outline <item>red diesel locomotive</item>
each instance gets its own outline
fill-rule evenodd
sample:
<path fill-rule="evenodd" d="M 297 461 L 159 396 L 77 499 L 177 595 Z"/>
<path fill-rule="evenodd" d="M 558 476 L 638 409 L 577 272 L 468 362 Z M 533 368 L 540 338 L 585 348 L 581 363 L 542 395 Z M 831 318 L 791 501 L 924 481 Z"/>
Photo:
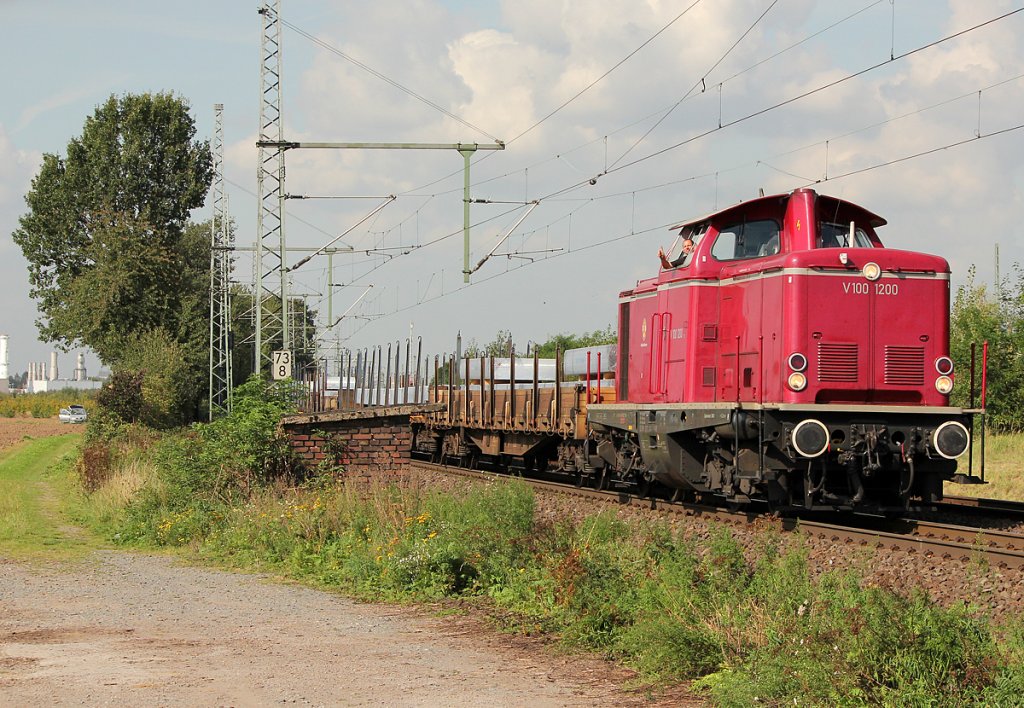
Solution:
<path fill-rule="evenodd" d="M 618 440 L 635 437 L 650 477 L 670 487 L 712 492 L 738 502 L 761 496 L 780 505 L 808 508 L 903 508 L 914 498 L 930 502 L 942 497 L 943 481 L 954 477 L 957 457 L 969 447 L 970 414 L 948 406 L 955 368 L 949 356 L 949 266 L 941 257 L 885 248 L 874 230 L 887 222 L 857 205 L 805 189 L 745 202 L 680 226 L 682 236 L 693 240 L 693 249 L 656 276 L 619 295 L 618 404 L 590 405 L 587 418 L 596 435 Z"/>
<path fill-rule="evenodd" d="M 588 364 L 583 382 L 565 382 L 569 369 L 555 361 L 553 382 L 540 383 L 538 360 L 472 361 L 448 363 L 459 370 L 442 389 L 436 370 L 431 398 L 445 407 L 413 420 L 417 451 L 464 462 L 481 457 L 519 459 L 524 467 L 575 476 L 576 482 L 646 491 L 655 483 L 683 495 L 713 496 L 737 504 L 762 499 L 776 508 L 888 511 L 942 499 L 943 482 L 955 478 L 958 457 L 968 449 L 973 412 L 949 406 L 955 367 L 949 356 L 950 267 L 941 257 L 885 248 L 876 233 L 885 220 L 852 203 L 806 190 L 755 199 L 677 226 L 687 247 L 657 275 L 620 294 L 617 348 L 604 352 L 603 373 L 614 370 L 614 380 L 604 379 L 600 357 Z M 585 354 L 568 352 L 565 363 Z"/>

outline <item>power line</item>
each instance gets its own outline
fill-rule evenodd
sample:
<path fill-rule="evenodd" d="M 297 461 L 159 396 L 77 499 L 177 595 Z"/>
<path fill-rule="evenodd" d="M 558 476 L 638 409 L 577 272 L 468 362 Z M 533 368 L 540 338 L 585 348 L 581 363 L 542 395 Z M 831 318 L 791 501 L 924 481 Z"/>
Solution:
<path fill-rule="evenodd" d="M 769 161 L 862 132 L 879 127 L 959 101 L 1024 78 L 1023 73 L 971 91 L 850 131 L 832 136 L 764 158 L 760 158 L 752 163 L 743 163 L 660 183 L 602 195 L 569 199 L 551 198 L 547 201 L 557 202 L 570 201 L 590 203 L 655 190 L 708 178 L 712 176 L 760 165 L 803 182 L 813 184 L 815 180 L 787 171 L 773 165 Z M 387 250 L 400 250 L 391 257 L 407 255 L 416 250 L 430 246 L 460 234 L 462 229 L 457 229 L 427 242 L 393 247 Z M 474 228 L 511 214 L 526 203 L 519 201 L 488 200 L 492 203 L 516 204 L 516 208 L 510 209 L 475 223 Z M 534 233 L 562 221 L 576 212 L 577 208 L 530 232 Z M 415 217 L 415 213 L 380 233 L 385 236 Z M 365 249 L 353 248 L 352 253 L 370 254 L 381 249 Z M 353 283 L 386 264 L 386 260 L 357 278 Z M 234 182 L 230 183 L 255 197 L 251 192 Z M 333 235 L 328 232 L 309 224 L 326 235 Z M 428 202 L 435 197 L 431 196 Z"/>
<path fill-rule="evenodd" d="M 596 85 L 625 63 L 673 25 L 703 0 L 695 0 L 674 18 L 600 76 L 528 128 L 507 142 L 508 145 L 521 138 L 558 113 Z"/>
<path fill-rule="evenodd" d="M 1024 123 L 946 144 L 933 148 L 829 177 L 801 185 L 806 186 L 830 182 L 898 164 L 990 138 L 1007 134 L 1024 129 Z M 638 230 L 632 230 L 628 233 L 562 251 L 539 261 L 545 261 L 568 256 L 646 234 L 666 229 L 679 222 L 674 221 Z M 535 263 L 531 261 L 524 263 L 518 267 L 478 279 L 472 283 L 447 293 L 443 292 L 431 298 L 427 298 L 404 307 L 400 307 L 386 314 L 381 314 L 377 317 L 387 317 L 403 313 L 421 305 L 435 301 L 472 287 L 479 286 L 496 278 L 503 277 Z"/>
<path fill-rule="evenodd" d="M 719 82 L 719 86 L 723 86 L 727 83 L 788 52 L 842 24 L 885 1 L 886 0 L 873 0 L 875 1 L 793 43 L 785 48 L 735 73 Z M 650 119 L 661 115 L 673 107 L 667 106 L 610 132 L 603 136 L 576 146 L 564 152 L 518 170 L 514 170 L 501 175 L 474 182 L 472 186 L 475 187 L 522 172 L 525 169 L 533 169 L 539 166 L 558 159 L 562 156 L 592 145 L 611 136 L 629 129 Z M 459 170 L 447 174 L 426 184 L 418 186 L 401 194 L 408 196 L 419 196 L 414 193 L 427 188 L 463 173 Z M 431 195 L 436 196 L 457 192 L 462 188 L 456 188 Z M 478 160 L 473 164 L 479 164 L 493 155 L 488 154 Z M 689 98 L 696 97 L 690 94 Z"/>
<path fill-rule="evenodd" d="M 778 0 L 774 0 L 761 14 L 733 44 L 702 76 L 683 96 L 636 141 L 612 163 L 611 168 L 615 166 L 639 145 L 673 113 L 678 106 L 692 94 L 699 86 L 704 88 L 706 79 L 729 55 L 747 36 L 778 2 Z M 610 170 L 606 166 L 605 173 Z"/>
<path fill-rule="evenodd" d="M 475 125 L 446 109 L 442 106 L 411 89 L 410 89 L 332 45 L 282 18 L 278 18 L 282 24 L 322 48 L 357 66 L 365 71 L 461 124 L 490 138 L 500 144 L 501 140 L 485 130 Z"/>
<path fill-rule="evenodd" d="M 717 127 L 705 131 L 627 163 L 611 168 L 589 180 L 583 180 L 540 198 L 540 201 L 571 191 L 588 184 L 593 184 L 597 178 L 632 167 L 725 129 L 747 121 L 815 94 L 833 87 L 887 65 L 952 40 L 1021 12 L 1024 8 L 1018 8 L 986 21 L 918 47 L 855 72 L 731 121 L 722 123 Z"/>

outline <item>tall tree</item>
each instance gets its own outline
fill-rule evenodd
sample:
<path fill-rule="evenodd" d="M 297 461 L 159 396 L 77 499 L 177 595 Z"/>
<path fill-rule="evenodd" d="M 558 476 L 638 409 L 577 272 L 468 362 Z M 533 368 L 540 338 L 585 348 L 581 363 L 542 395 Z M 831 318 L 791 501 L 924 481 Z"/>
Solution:
<path fill-rule="evenodd" d="M 31 295 L 37 299 L 40 316 L 36 323 L 43 338 L 66 348 L 80 343 L 93 347 L 106 362 L 117 362 L 131 336 L 159 325 L 183 342 L 194 337 L 195 320 L 195 293 L 188 290 L 208 268 L 208 258 L 184 230 L 190 211 L 202 205 L 212 177 L 212 161 L 208 143 L 194 140 L 195 126 L 186 102 L 170 93 L 111 96 L 85 122 L 82 135 L 69 141 L 66 157 L 47 153 L 26 197 L 28 208 L 13 236 L 28 261 Z"/>

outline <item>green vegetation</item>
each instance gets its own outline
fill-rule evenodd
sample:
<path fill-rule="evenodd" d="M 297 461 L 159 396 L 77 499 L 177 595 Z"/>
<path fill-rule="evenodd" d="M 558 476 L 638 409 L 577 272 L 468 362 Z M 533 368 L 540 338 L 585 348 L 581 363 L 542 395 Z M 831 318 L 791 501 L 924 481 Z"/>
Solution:
<path fill-rule="evenodd" d="M 26 558 L 51 557 L 55 555 L 63 557 L 74 557 L 95 546 L 89 540 L 61 526 L 60 499 L 68 494 L 78 434 L 27 440 L 6 450 L 0 456 L 0 556 Z"/>
<path fill-rule="evenodd" d="M 988 341 L 987 399 L 988 423 L 994 432 L 1024 432 L 1024 273 L 1019 272 L 1016 287 L 1007 282 L 999 283 L 994 294 L 984 285 L 975 284 L 973 267 L 967 283 L 959 288 L 952 306 L 950 328 L 950 350 L 957 367 L 957 383 L 952 399 L 953 404 L 966 407 L 970 402 L 970 382 L 971 343 L 976 345 L 976 372 L 980 379 L 982 366 L 982 343 Z M 980 406 L 980 380 L 976 384 L 975 405 Z"/>
<path fill-rule="evenodd" d="M 185 102 L 169 93 L 110 96 L 85 122 L 81 136 L 69 140 L 66 156 L 47 154 L 26 198 L 28 208 L 13 236 L 28 261 L 32 296 L 39 302 L 41 336 L 46 340 L 72 345 L 80 341 L 94 349 L 106 363 L 117 361 L 125 351 L 125 339 L 158 326 L 174 331 L 195 329 L 186 315 L 192 314 L 191 298 L 206 303 L 205 291 L 192 288 L 208 280 L 208 258 L 197 258 L 185 228 L 190 210 L 202 205 L 212 177 L 212 159 L 207 142 L 193 142 L 195 126 Z"/>
<path fill-rule="evenodd" d="M 663 524 L 621 521 L 606 513 L 577 522 L 541 522 L 530 489 L 514 481 L 497 481 L 446 494 L 409 488 L 347 486 L 332 467 L 307 480 L 295 475 L 275 423 L 288 406 L 289 392 L 253 380 L 238 392 L 233 415 L 183 433 L 158 435 L 124 424 L 114 436 L 90 438 L 80 467 L 88 490 L 77 516 L 121 544 L 182 549 L 208 561 L 285 575 L 368 599 L 400 601 L 457 601 L 489 609 L 508 631 L 550 634 L 573 646 L 601 652 L 639 670 L 642 681 L 655 684 L 694 680 L 695 688 L 723 706 L 762 703 L 927 705 L 937 700 L 957 705 L 1013 703 L 1024 688 L 1024 623 L 1004 617 L 999 624 L 971 607 L 939 608 L 919 593 L 904 598 L 878 587 L 865 587 L 854 573 L 811 576 L 805 551 L 793 540 L 767 534 L 760 549 L 745 549 L 723 529 L 707 541 L 684 535 Z"/>
<path fill-rule="evenodd" d="M 582 334 L 562 333 L 549 336 L 547 340 L 534 344 L 539 357 L 544 358 L 554 358 L 556 350 L 565 351 L 569 349 L 615 343 L 618 337 L 611 324 L 604 329 Z M 510 344 L 514 342 L 511 331 L 499 330 L 493 339 L 482 347 L 473 340 L 469 340 L 463 354 L 470 357 L 487 356 L 508 357 Z M 517 356 L 525 356 L 528 348 L 527 344 L 516 342 Z M 534 348 L 530 347 L 531 355 Z"/>
<path fill-rule="evenodd" d="M 1022 451 L 1024 447 L 1024 433 L 988 434 L 985 443 L 985 477 L 987 485 L 960 485 L 946 484 L 945 493 L 951 495 L 980 497 L 1011 500 L 1024 500 L 1024 476 L 1020 474 Z M 973 454 L 973 474 L 980 476 L 981 443 L 976 431 Z M 959 461 L 959 471 L 967 473 L 967 458 L 966 453 Z"/>
<path fill-rule="evenodd" d="M 35 394 L 0 394 L 0 417 L 12 418 L 18 417 L 48 418 L 57 416 L 60 409 L 72 404 L 82 404 L 88 408 L 97 393 L 93 391 L 77 391 L 69 389 Z"/>
<path fill-rule="evenodd" d="M 25 199 L 28 207 L 12 237 L 28 260 L 31 294 L 40 308 L 37 323 L 42 339 L 64 347 L 89 345 L 112 370 L 144 375 L 145 422 L 170 428 L 199 418 L 207 380 L 210 245 L 211 225 L 189 223 L 190 211 L 203 205 L 212 177 L 212 159 L 208 143 L 195 140 L 195 126 L 186 101 L 169 93 L 111 95 L 85 122 L 80 136 L 70 139 L 65 156 L 47 153 Z"/>

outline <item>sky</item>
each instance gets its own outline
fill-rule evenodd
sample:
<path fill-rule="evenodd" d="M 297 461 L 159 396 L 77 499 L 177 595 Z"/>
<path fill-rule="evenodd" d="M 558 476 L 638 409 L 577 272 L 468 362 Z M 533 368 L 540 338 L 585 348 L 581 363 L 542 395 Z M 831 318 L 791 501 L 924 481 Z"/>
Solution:
<path fill-rule="evenodd" d="M 288 247 L 317 249 L 344 232 L 348 254 L 313 259 L 292 273 L 291 291 L 305 296 L 324 326 L 346 314 L 325 336 L 325 353 L 421 336 L 427 354 L 453 350 L 456 333 L 484 345 L 501 330 L 511 331 L 520 348 L 554 334 L 593 331 L 615 323 L 617 294 L 658 271 L 657 248 L 673 244 L 669 226 L 743 200 L 807 186 L 855 202 L 889 220 L 879 234 L 888 247 L 937 253 L 949 259 L 956 288 L 976 269 L 976 282 L 992 283 L 998 249 L 1001 275 L 1015 277 L 1014 264 L 1024 261 L 1024 18 L 1021 0 L 669 0 L 281 0 L 284 139 L 320 142 L 506 143 L 503 151 L 478 151 L 470 171 L 472 204 L 471 265 L 495 250 L 466 286 L 462 276 L 462 157 L 455 151 L 290 150 L 285 192 L 310 198 L 288 200 L 285 219 Z M 38 340 L 25 260 L 11 238 L 44 152 L 63 155 L 89 115 L 112 94 L 171 91 L 189 102 L 200 140 L 213 137 L 213 103 L 224 103 L 225 181 L 239 246 L 256 239 L 256 176 L 261 22 L 257 2 L 0 0 L 6 28 L 0 131 L 0 331 L 9 335 L 11 373 L 48 358 L 53 345 Z M 233 278 L 252 282 L 252 257 L 239 252 Z M 73 353 L 60 355 L 63 372 L 73 368 Z M 397 198 L 357 227 L 390 194 Z M 209 206 L 192 214 L 198 222 L 211 217 Z M 307 254 L 288 253 L 290 266 Z M 530 201 L 539 203 L 518 225 Z M 90 374 L 100 365 L 89 353 Z"/>

